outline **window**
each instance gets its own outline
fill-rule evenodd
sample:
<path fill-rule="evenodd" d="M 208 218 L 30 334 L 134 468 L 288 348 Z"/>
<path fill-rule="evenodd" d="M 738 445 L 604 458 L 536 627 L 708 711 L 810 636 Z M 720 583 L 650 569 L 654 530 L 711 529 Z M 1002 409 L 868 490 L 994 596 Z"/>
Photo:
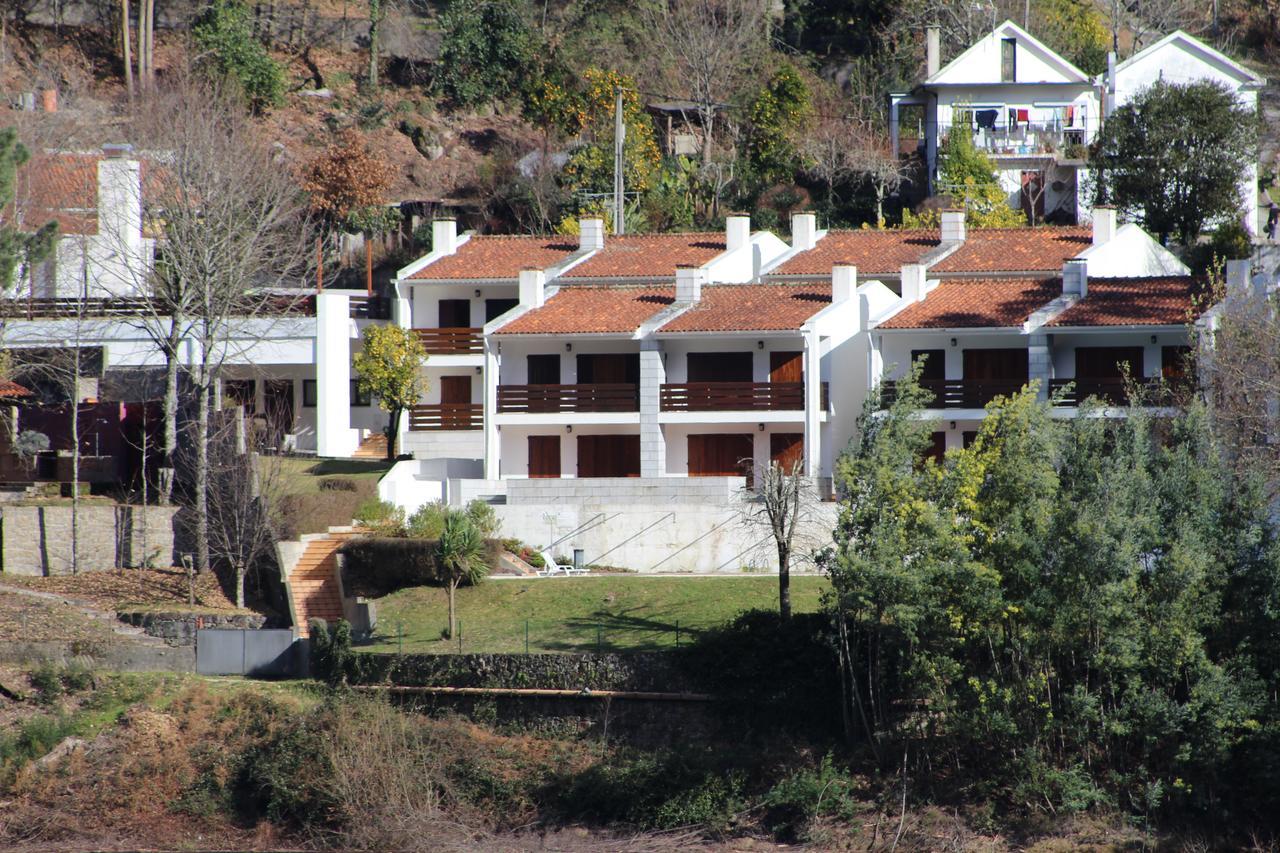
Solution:
<path fill-rule="evenodd" d="M 243 405 L 247 414 L 254 414 L 256 407 L 256 381 L 251 379 L 247 380 L 225 379 L 222 385 L 223 408 L 229 408 Z"/>
<path fill-rule="evenodd" d="M 1016 78 L 1016 39 L 1012 38 L 1004 38 L 1001 44 L 1001 82 L 1015 82 Z"/>
<path fill-rule="evenodd" d="M 317 380 L 304 379 L 302 387 L 302 404 L 304 408 L 313 408 L 317 406 L 318 402 L 318 395 Z"/>
<path fill-rule="evenodd" d="M 353 407 L 366 407 L 371 405 L 371 395 L 367 391 L 361 392 L 358 381 L 353 378 L 350 382 L 350 405 Z"/>

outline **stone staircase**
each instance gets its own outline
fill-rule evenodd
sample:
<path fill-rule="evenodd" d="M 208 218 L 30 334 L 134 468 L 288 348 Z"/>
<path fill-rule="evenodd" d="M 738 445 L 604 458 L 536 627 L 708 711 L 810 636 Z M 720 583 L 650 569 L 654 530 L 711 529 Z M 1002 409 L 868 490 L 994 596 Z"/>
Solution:
<path fill-rule="evenodd" d="M 372 434 L 362 442 L 353 454 L 353 459 L 382 460 L 386 459 L 387 453 L 387 439 L 384 433 L 378 432 Z"/>
<path fill-rule="evenodd" d="M 328 533 L 302 536 L 303 551 L 288 573 L 287 582 L 291 612 L 300 637 L 309 637 L 309 624 L 311 619 L 322 619 L 331 625 L 344 617 L 343 594 L 338 568 L 337 551 L 347 541 L 362 534 L 353 527 L 330 527 Z"/>

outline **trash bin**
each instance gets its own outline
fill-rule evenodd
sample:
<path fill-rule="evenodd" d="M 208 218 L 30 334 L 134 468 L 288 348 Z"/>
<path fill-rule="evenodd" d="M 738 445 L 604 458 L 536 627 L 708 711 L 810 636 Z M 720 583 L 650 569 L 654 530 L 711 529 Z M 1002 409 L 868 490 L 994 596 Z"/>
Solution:
<path fill-rule="evenodd" d="M 575 548 L 573 551 L 573 567 L 578 570 L 581 570 L 585 568 L 585 555 L 583 549 Z"/>

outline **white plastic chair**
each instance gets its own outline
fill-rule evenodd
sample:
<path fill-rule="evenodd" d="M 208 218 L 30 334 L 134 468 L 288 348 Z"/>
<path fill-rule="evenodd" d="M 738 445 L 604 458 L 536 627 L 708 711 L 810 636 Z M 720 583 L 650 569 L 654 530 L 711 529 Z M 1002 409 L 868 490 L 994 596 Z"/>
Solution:
<path fill-rule="evenodd" d="M 545 564 L 544 568 L 537 571 L 537 575 L 545 577 L 560 575 L 570 576 L 587 574 L 587 569 L 578 569 L 571 565 L 557 563 L 552 555 L 549 551 L 543 551 L 539 553 L 543 559 Z"/>

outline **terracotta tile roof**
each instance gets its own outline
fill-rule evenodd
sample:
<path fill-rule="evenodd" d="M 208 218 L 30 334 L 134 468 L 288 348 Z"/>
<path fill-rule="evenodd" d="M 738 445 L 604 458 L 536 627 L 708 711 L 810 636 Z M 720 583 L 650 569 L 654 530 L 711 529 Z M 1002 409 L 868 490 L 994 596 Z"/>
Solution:
<path fill-rule="evenodd" d="M 859 276 L 897 274 L 903 264 L 919 262 L 921 258 L 939 245 L 940 237 L 938 230 L 831 230 L 813 248 L 799 253 L 771 272 L 770 275 L 801 275 L 828 278 L 831 273 L 832 266 L 838 263 L 850 263 L 858 266 Z"/>
<path fill-rule="evenodd" d="M 91 235 L 97 233 L 97 168 L 104 155 L 96 153 L 55 152 L 34 153 L 18 171 L 15 183 L 15 196 L 18 225 L 23 228 L 36 228 L 51 220 L 58 221 L 60 233 Z M 141 158 L 141 164 L 144 197 L 156 193 L 155 181 L 156 166 Z M 12 207 L 6 214 L 13 213 Z"/>
<path fill-rule="evenodd" d="M 1143 278 L 1089 278 L 1087 296 L 1056 316 L 1047 326 L 1181 325 L 1198 316 L 1207 305 L 1196 307 L 1194 297 L 1203 293 L 1206 287 L 1204 280 L 1193 275 Z"/>
<path fill-rule="evenodd" d="M 1064 262 L 1088 248 L 1093 242 L 1090 228 L 1068 227 L 1027 227 L 1002 229 L 969 229 L 965 241 L 958 249 L 928 269 L 930 273 L 1049 272 L 1060 271 Z"/>
<path fill-rule="evenodd" d="M 455 254 L 441 258 L 414 273 L 409 279 L 442 279 L 459 280 L 482 279 L 518 279 L 521 269 L 531 267 L 545 269 L 561 262 L 578 249 L 577 241 L 572 237 L 554 236 L 549 237 L 474 235 L 459 247 Z"/>
<path fill-rule="evenodd" d="M 541 307 L 528 312 L 500 329 L 496 334 L 557 334 L 632 333 L 645 321 L 674 302 L 674 287 L 612 287 L 572 286 L 562 288 Z"/>
<path fill-rule="evenodd" d="M 1061 278 L 1041 279 L 946 280 L 927 294 L 924 301 L 910 306 L 879 326 L 883 329 L 968 328 L 1020 326 L 1034 311 L 1061 295 Z"/>
<path fill-rule="evenodd" d="M 807 285 L 803 284 L 759 285 L 710 285 L 702 287 L 700 302 L 662 326 L 659 332 L 769 331 L 798 329 L 807 319 L 831 304 L 830 284 Z"/>
<path fill-rule="evenodd" d="M 604 248 L 565 273 L 565 278 L 625 278 L 630 277 L 673 278 L 678 265 L 703 265 L 726 249 L 724 233 L 676 233 L 627 236 L 606 236 Z"/>
<path fill-rule="evenodd" d="M 33 395 L 33 392 L 15 382 L 4 379 L 0 379 L 0 398 L 10 398 L 29 397 Z"/>

